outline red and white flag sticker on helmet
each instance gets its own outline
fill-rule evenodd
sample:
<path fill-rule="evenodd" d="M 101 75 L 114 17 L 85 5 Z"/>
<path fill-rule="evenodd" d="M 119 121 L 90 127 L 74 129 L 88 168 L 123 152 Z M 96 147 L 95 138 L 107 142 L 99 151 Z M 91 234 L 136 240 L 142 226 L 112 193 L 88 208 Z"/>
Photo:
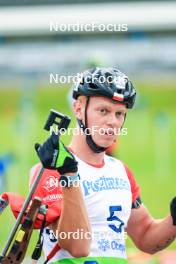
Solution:
<path fill-rule="evenodd" d="M 121 89 L 121 90 L 125 89 L 127 80 L 123 75 L 123 77 L 119 76 L 117 77 L 116 77 L 114 81 L 117 87 L 117 89 Z M 114 92 L 113 97 L 113 99 L 119 101 L 123 101 L 124 99 L 124 95 L 120 93 L 116 92 Z"/>
<path fill-rule="evenodd" d="M 124 97 L 124 96 L 125 95 L 114 92 L 113 99 L 119 101 L 123 101 Z"/>

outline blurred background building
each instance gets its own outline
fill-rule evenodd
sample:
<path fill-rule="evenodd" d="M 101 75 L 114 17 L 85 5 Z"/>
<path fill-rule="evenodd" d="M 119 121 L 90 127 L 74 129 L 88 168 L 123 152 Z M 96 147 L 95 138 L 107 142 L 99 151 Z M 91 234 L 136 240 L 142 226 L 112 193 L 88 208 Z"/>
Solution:
<path fill-rule="evenodd" d="M 144 77 L 160 75 L 159 79 L 167 74 L 174 75 L 176 67 L 176 52 L 175 45 L 176 39 L 175 35 L 176 31 L 176 1 L 170 1 L 88 1 L 84 0 L 74 1 L 62 0 L 58 1 L 54 0 L 50 1 L 43 0 L 37 1 L 6 1 L 0 0 L 0 75 L 2 81 L 4 79 L 13 80 L 19 75 L 31 78 L 32 74 L 48 81 L 48 77 L 50 73 L 56 72 L 60 74 L 74 74 L 81 70 L 90 64 L 117 65 L 131 74 Z M 68 30 L 63 31 L 59 30 L 50 30 L 50 23 L 64 24 L 66 25 L 79 23 L 84 25 L 93 21 L 97 23 L 106 25 L 110 23 L 115 24 L 119 26 L 119 31 L 96 30 L 92 31 L 88 31 L 82 30 L 78 31 Z M 122 30 L 122 25 L 126 25 L 127 30 Z"/>

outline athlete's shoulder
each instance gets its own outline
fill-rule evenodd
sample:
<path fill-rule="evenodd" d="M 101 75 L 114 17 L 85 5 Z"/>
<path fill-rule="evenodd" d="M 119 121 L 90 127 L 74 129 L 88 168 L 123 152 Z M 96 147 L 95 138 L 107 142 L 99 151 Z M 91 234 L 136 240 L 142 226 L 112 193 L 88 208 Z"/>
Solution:
<path fill-rule="evenodd" d="M 134 202 L 140 195 L 140 188 L 136 181 L 136 180 L 132 171 L 125 163 L 124 166 L 124 167 L 126 171 L 128 178 L 130 182 L 132 194 L 132 201 Z"/>

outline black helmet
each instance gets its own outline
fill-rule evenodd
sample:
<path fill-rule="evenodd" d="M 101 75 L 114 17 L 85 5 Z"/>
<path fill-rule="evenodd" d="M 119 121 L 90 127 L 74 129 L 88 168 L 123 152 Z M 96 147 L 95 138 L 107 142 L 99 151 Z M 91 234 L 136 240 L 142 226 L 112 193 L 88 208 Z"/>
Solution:
<path fill-rule="evenodd" d="M 135 102 L 136 92 L 131 82 L 126 75 L 121 72 L 115 67 L 111 68 L 108 68 L 96 68 L 84 71 L 81 75 L 81 79 L 73 88 L 73 98 L 76 99 L 81 95 L 87 96 L 87 99 L 85 109 L 85 124 L 82 120 L 78 119 L 78 123 L 80 127 L 84 132 L 86 136 L 86 141 L 89 146 L 95 153 L 99 153 L 104 151 L 108 149 L 97 145 L 93 140 L 91 135 L 86 135 L 87 123 L 87 109 L 89 102 L 91 96 L 103 96 L 125 104 L 127 108 L 132 108 Z"/>
<path fill-rule="evenodd" d="M 74 86 L 73 91 L 73 99 L 77 99 L 79 95 L 84 95 L 88 97 L 93 96 L 103 96 L 121 102 L 125 104 L 127 108 L 132 108 L 134 104 L 136 95 L 136 91 L 131 82 L 126 75 L 121 72 L 115 67 L 111 68 L 111 67 L 107 68 L 96 68 L 84 71 L 81 75 L 81 80 Z"/>

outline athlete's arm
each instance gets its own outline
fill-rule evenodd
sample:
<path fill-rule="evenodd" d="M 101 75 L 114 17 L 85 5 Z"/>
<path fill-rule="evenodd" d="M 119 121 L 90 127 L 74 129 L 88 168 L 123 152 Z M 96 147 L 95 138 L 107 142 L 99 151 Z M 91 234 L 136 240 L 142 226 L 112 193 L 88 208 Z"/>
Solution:
<path fill-rule="evenodd" d="M 136 209 L 132 209 L 131 215 L 129 221 L 128 220 L 128 225 L 126 230 L 128 234 L 139 249 L 147 253 L 153 254 L 160 250 L 164 249 L 165 248 L 171 244 L 174 240 L 176 236 L 176 226 L 173 225 L 173 221 L 171 215 L 167 216 L 165 219 L 159 220 L 154 219 L 149 213 L 145 206 L 142 204 L 141 206 Z"/>
<path fill-rule="evenodd" d="M 83 257 L 89 254 L 91 240 L 89 235 L 88 240 L 85 234 L 89 233 L 90 235 L 91 230 L 89 220 L 81 189 L 80 184 L 76 184 L 68 187 L 62 187 L 63 195 L 63 206 L 61 212 L 60 218 L 54 230 L 56 237 L 58 237 L 58 242 L 61 248 L 66 250 L 74 257 Z M 78 177 L 78 171 L 77 162 L 74 157 L 54 133 L 41 145 L 36 143 L 35 147 L 36 151 L 44 167 L 48 169 L 56 169 L 65 180 L 65 182 L 69 180 L 69 176 L 73 176 Z M 75 236 L 72 234 L 76 232 L 82 233 L 84 235 L 77 239 L 74 239 Z M 62 236 L 59 235 L 62 233 Z M 61 187 L 60 185 L 57 187 Z"/>
<path fill-rule="evenodd" d="M 171 215 L 166 217 L 165 219 L 159 220 L 154 219 L 143 204 L 140 198 L 140 190 L 130 169 L 125 165 L 126 172 L 130 182 L 132 194 L 132 206 L 131 215 L 129 219 L 127 228 L 126 230 L 128 234 L 132 239 L 138 248 L 143 251 L 152 254 L 156 252 L 165 248 L 172 243 L 176 236 L 176 226 L 173 225 L 173 220 Z M 176 211 L 176 205 L 174 205 L 172 211 Z M 176 204 L 176 200 L 175 202 L 174 204 Z"/>
<path fill-rule="evenodd" d="M 88 217 L 87 216 L 87 212 L 80 187 L 73 187 L 67 188 L 63 188 L 63 206 L 59 220 L 52 226 L 54 232 L 56 236 L 62 233 L 67 235 L 67 239 L 62 239 L 58 237 L 58 242 L 61 247 L 66 250 L 74 257 L 83 257 L 88 256 L 90 248 L 91 238 L 90 240 L 91 234 L 91 229 Z M 74 239 L 73 232 L 80 232 L 80 239 Z M 86 235 L 81 238 L 81 233 Z M 62 237 L 64 236 L 59 236 Z"/>

